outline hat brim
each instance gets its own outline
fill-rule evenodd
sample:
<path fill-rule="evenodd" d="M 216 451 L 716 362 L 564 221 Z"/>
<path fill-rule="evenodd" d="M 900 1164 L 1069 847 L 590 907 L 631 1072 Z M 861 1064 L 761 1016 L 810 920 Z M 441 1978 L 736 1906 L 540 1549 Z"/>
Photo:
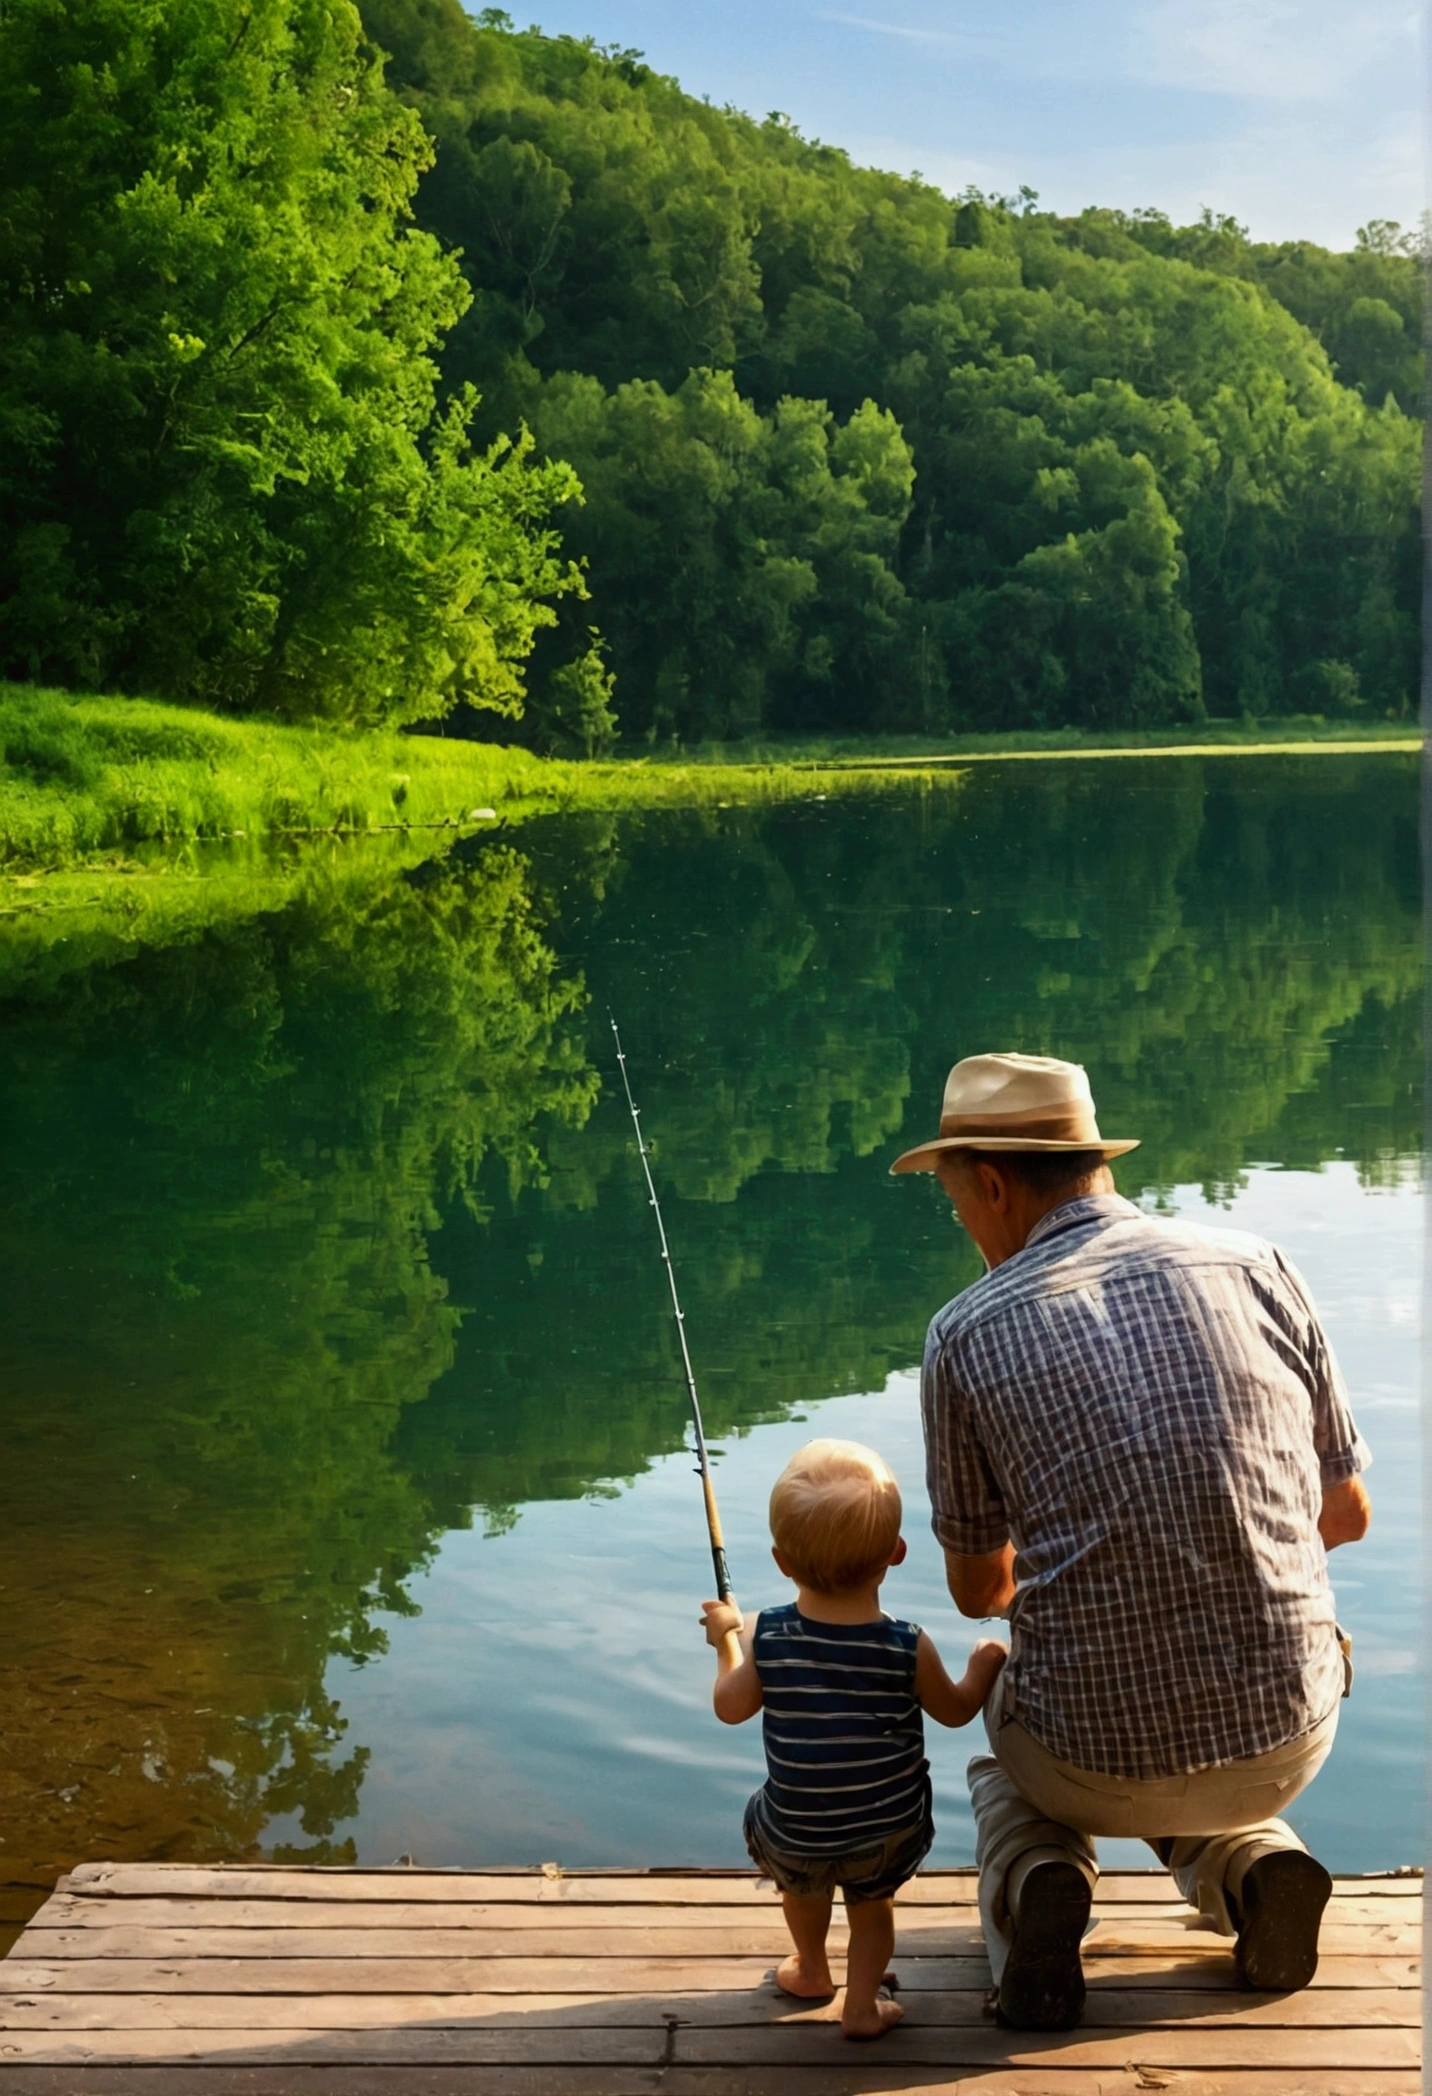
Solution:
<path fill-rule="evenodd" d="M 1037 1153 L 1087 1153 L 1097 1151 L 1106 1161 L 1139 1147 L 1139 1139 L 1111 1141 L 1058 1140 L 984 1135 L 935 1138 L 917 1146 L 900 1155 L 889 1168 L 891 1175 L 932 1170 L 942 1155 L 965 1148 L 988 1152 Z"/>

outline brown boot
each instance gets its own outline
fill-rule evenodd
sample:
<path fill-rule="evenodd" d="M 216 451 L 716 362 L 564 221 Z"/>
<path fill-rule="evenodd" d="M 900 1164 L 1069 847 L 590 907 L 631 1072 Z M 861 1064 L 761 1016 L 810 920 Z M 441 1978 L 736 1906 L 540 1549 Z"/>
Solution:
<path fill-rule="evenodd" d="M 999 2021 L 1012 2028 L 1030 2030 L 1060 2030 L 1072 2028 L 1081 2016 L 1086 1991 L 1079 1952 L 1091 1909 L 1092 1893 L 1086 1876 L 1072 1864 L 1050 1860 L 1036 1864 L 1026 1875 L 1019 1893 L 1009 1954 L 1000 1980 L 997 2011 Z"/>
<path fill-rule="evenodd" d="M 1235 1964 L 1240 1985 L 1254 1991 L 1285 1993 L 1308 1987 L 1317 1970 L 1320 1921 L 1332 1889 L 1332 1879 L 1324 1867 L 1304 1851 L 1287 1849 L 1267 1852 L 1256 1858 L 1246 1871 L 1237 1899 L 1231 1901 L 1238 1924 Z"/>

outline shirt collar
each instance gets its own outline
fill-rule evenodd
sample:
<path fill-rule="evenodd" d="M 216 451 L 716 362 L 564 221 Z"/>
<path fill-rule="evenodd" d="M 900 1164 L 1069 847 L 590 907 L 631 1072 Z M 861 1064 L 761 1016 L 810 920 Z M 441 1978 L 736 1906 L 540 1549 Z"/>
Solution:
<path fill-rule="evenodd" d="M 1091 1223 L 1111 1224 L 1116 1221 L 1138 1215 L 1142 1212 L 1132 1203 L 1116 1193 L 1102 1193 L 1077 1197 L 1061 1204 L 1047 1212 L 1036 1224 L 1026 1240 L 1024 1249 L 1029 1249 L 1046 1238 L 1082 1224 Z"/>

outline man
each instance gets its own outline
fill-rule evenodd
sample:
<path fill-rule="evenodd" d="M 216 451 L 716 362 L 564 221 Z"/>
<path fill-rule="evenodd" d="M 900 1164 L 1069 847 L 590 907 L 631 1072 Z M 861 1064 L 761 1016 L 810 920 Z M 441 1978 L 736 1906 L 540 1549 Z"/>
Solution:
<path fill-rule="evenodd" d="M 1279 1814 L 1326 1760 L 1350 1677 L 1327 1578 L 1326 1551 L 1365 1534 L 1371 1508 L 1359 1475 L 1369 1459 L 1303 1282 L 1277 1249 L 1241 1232 L 1205 1230 L 1147 1215 L 1116 1194 L 1107 1161 L 1137 1144 L 1102 1139 L 1084 1070 L 1056 1059 L 1009 1054 L 969 1057 L 948 1074 L 939 1136 L 900 1156 L 892 1171 L 934 1170 L 989 1270 L 935 1316 L 928 1333 L 922 1388 L 930 1497 L 954 1602 L 967 1617 L 1009 1614 L 1012 1657 L 984 1713 L 992 1752 L 970 1762 L 982 1916 L 1002 2021 L 1019 2028 L 1070 2028 L 1085 2001 L 1080 1951 L 1097 1874 L 1093 1836 L 1148 1838 L 1187 1898 L 1231 1938 L 1242 1984 L 1280 1993 L 1309 1984 L 1331 1880 Z"/>

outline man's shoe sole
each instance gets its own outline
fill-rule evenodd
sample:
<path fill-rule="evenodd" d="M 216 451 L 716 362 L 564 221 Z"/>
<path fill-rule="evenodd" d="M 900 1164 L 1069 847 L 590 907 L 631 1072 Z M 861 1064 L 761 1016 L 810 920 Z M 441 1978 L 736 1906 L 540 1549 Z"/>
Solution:
<path fill-rule="evenodd" d="M 998 2017 L 1008 2027 L 1029 2030 L 1065 2030 L 1079 2021 L 1086 1993 L 1079 1952 L 1091 1909 L 1092 1893 L 1085 1875 L 1071 1864 L 1051 1861 L 1037 1865 L 1024 1882 L 1007 1962 L 998 1989 Z"/>
<path fill-rule="evenodd" d="M 1242 1918 L 1234 1957 L 1239 1983 L 1249 1990 L 1273 1993 L 1295 1992 L 1309 1985 L 1317 1970 L 1319 1931 L 1323 1912 L 1332 1890 L 1332 1878 L 1314 1857 L 1296 1849 L 1265 1853 L 1251 1865 L 1244 1879 L 1240 1899 Z"/>

